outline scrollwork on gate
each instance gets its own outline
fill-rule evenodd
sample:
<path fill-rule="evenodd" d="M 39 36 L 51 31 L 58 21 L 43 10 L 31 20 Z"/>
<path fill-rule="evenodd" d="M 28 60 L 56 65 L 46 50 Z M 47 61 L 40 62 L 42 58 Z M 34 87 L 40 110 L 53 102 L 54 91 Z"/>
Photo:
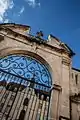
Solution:
<path fill-rule="evenodd" d="M 2 69 L 10 73 L 14 73 L 13 74 L 21 76 L 30 80 L 32 80 L 33 76 L 35 80 L 35 82 L 36 82 L 47 85 L 47 86 L 51 86 L 51 77 L 49 72 L 47 66 L 46 66 L 37 60 L 33 58 L 30 56 L 13 55 L 8 56 L 3 58 L 0 58 L 0 69 Z"/>

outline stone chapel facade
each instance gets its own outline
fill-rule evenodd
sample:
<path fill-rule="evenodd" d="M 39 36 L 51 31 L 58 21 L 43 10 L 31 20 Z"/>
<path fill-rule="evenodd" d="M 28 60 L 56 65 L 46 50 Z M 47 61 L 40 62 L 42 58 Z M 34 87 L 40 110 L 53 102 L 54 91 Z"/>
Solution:
<path fill-rule="evenodd" d="M 49 35 L 47 40 L 42 39 L 40 36 L 32 36 L 30 33 L 30 26 L 17 24 L 9 23 L 5 24 L 0 24 L 0 57 L 1 59 L 10 55 L 20 55 L 25 56 L 27 55 L 32 57 L 39 61 L 45 66 L 47 66 L 49 73 L 50 73 L 52 82 L 51 83 L 51 95 L 49 101 L 48 110 L 47 108 L 48 114 L 47 113 L 46 117 L 44 117 L 44 113 L 45 111 L 43 106 L 46 106 L 43 104 L 48 104 L 43 101 L 42 104 L 41 116 L 39 119 L 35 117 L 35 111 L 33 117 L 31 117 L 32 112 L 31 111 L 27 113 L 25 109 L 25 115 L 23 115 L 24 114 L 24 110 L 22 114 L 24 117 L 24 119 L 22 118 L 24 120 L 80 120 L 80 70 L 75 68 L 72 68 L 72 59 L 75 54 L 66 44 L 62 42 L 57 38 L 52 35 Z M 1 120 L 20 120 L 20 118 L 19 117 L 14 119 L 13 118 L 9 118 L 10 114 L 10 110 L 8 116 L 9 117 L 1 118 L 0 119 Z M 44 94 L 44 95 L 49 93 L 46 92 L 45 94 L 40 88 L 41 95 Z M 1 113 L 2 116 L 6 115 L 4 111 L 4 114 Z M 27 117 L 26 117 L 28 113 L 31 114 Z M 1 97 L 2 93 L 0 90 L 0 95 Z M 15 111 L 14 105 L 12 107 Z M 0 97 L 0 100 L 4 98 Z M 32 106 L 34 106 L 38 103 L 36 101 L 36 104 Z M 0 87 L 2 84 L 3 83 L 0 83 Z M 2 105 L 3 105 L 5 101 L 6 104 L 6 99 Z M 5 65 L 7 64 L 5 63 L 4 63 Z M 0 108 L 3 109 L 3 108 L 4 107 Z M 0 67 L 1 69 L 1 65 Z M 1 101 L 0 103 L 1 105 Z"/>

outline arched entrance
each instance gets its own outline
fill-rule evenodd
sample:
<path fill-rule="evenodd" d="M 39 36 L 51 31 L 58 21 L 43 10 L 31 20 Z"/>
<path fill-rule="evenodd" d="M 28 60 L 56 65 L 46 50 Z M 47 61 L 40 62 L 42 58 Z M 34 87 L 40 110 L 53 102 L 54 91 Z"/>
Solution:
<path fill-rule="evenodd" d="M 47 67 L 48 66 L 46 66 L 36 59 L 30 56 L 26 55 L 27 56 L 16 54 L 14 54 L 0 59 L 0 94 L 1 92 L 0 99 L 0 120 L 48 120 L 49 105 L 50 101 L 51 89 L 51 76 Z"/>

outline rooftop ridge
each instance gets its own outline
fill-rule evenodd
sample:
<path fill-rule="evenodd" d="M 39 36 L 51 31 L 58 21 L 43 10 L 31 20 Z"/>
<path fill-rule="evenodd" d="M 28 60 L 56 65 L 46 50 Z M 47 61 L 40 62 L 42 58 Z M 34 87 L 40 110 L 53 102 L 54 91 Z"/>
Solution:
<path fill-rule="evenodd" d="M 80 69 L 72 67 L 72 69 L 77 71 L 80 72 Z"/>

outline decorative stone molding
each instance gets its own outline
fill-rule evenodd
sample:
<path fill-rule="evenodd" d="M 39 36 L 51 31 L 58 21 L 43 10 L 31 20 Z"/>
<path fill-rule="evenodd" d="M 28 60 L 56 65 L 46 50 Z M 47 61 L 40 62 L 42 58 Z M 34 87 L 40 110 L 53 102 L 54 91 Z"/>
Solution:
<path fill-rule="evenodd" d="M 61 117 L 60 115 L 59 120 L 71 120 L 69 118 L 62 116 Z"/>
<path fill-rule="evenodd" d="M 29 42 L 35 42 L 40 45 L 40 44 L 44 44 L 47 48 L 48 46 L 50 50 L 51 48 L 52 50 L 62 54 L 63 53 L 67 54 L 68 56 L 69 54 L 64 48 L 60 48 L 50 45 L 47 40 L 41 39 L 43 38 L 38 38 L 35 36 L 28 34 L 29 35 L 24 35 L 20 33 L 18 33 L 9 28 L 1 26 L 0 27 L 0 32 L 5 35 L 11 38 L 15 38 L 14 39 L 19 41 L 20 38 L 21 40 L 20 41 L 26 42 L 24 41 Z"/>
<path fill-rule="evenodd" d="M 62 91 L 62 90 L 61 86 L 54 84 L 53 86 L 53 90 L 54 89 L 58 91 Z"/>
<path fill-rule="evenodd" d="M 70 100 L 73 102 L 78 103 L 80 104 L 80 93 L 79 93 L 77 94 L 76 94 L 72 96 L 70 96 Z"/>
<path fill-rule="evenodd" d="M 70 59 L 63 57 L 62 60 L 62 64 L 66 65 L 67 66 L 71 65 L 70 64 Z"/>
<path fill-rule="evenodd" d="M 0 43 L 3 39 L 4 41 L 4 36 L 0 34 Z"/>

